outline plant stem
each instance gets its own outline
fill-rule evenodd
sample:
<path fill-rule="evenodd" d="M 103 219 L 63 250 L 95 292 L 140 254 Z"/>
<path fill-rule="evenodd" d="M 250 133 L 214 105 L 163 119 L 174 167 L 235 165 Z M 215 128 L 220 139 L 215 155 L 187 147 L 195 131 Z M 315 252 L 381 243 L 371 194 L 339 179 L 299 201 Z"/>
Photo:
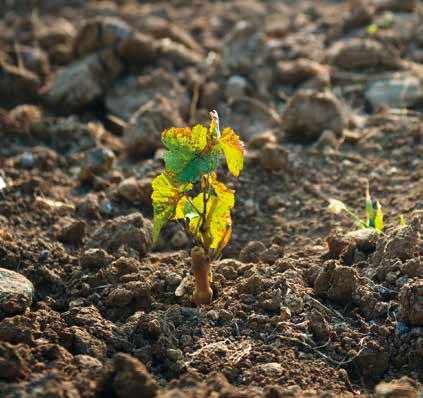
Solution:
<path fill-rule="evenodd" d="M 213 296 L 213 292 L 210 287 L 209 280 L 209 276 L 211 263 L 203 248 L 195 245 L 191 251 L 192 267 L 193 276 L 194 275 L 196 284 L 193 296 L 194 301 L 196 305 L 211 304 Z"/>
<path fill-rule="evenodd" d="M 342 209 L 355 220 L 362 226 L 366 228 L 368 228 L 368 227 L 367 223 L 360 219 L 357 215 L 347 208 L 346 207 Z"/>

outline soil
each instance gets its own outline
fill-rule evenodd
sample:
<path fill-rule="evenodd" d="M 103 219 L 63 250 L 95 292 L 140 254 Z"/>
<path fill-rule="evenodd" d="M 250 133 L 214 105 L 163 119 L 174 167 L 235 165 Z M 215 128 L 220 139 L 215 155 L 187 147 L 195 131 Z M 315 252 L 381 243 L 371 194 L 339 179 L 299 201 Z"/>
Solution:
<path fill-rule="evenodd" d="M 423 9 L 420 1 L 387 0 L 315 1 L 146 1 L 18 0 L 0 2 L 0 315 L 0 398 L 184 397 L 418 397 L 423 383 L 423 248 L 421 237 L 423 208 Z M 245 168 L 237 179 L 221 168 L 218 176 L 236 191 L 232 237 L 221 259 L 213 264 L 213 304 L 196 308 L 191 299 L 194 288 L 189 255 L 191 243 L 175 224 L 166 225 L 156 246 L 152 246 L 151 180 L 164 169 L 160 132 L 171 125 L 207 123 L 210 109 L 218 110 L 222 127 L 231 126 L 246 143 Z M 352 219 L 328 211 L 328 198 L 340 199 L 363 218 L 365 181 L 385 212 L 385 231 L 358 230 Z"/>

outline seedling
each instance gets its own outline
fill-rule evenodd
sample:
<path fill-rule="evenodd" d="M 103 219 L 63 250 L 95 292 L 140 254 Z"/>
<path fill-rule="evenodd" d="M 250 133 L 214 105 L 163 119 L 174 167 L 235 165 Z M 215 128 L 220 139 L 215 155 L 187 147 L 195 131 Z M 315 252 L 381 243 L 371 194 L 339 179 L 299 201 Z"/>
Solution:
<path fill-rule="evenodd" d="M 347 207 L 342 201 L 335 199 L 329 199 L 329 208 L 333 213 L 338 214 L 342 212 L 346 213 L 354 219 L 360 228 L 374 228 L 378 233 L 383 234 L 384 226 L 383 219 L 383 215 L 382 208 L 379 202 L 376 202 L 376 207 L 374 207 L 370 194 L 369 185 L 367 182 L 366 184 L 365 203 L 366 221 L 363 220 L 353 212 L 347 208 Z"/>
<path fill-rule="evenodd" d="M 238 176 L 243 167 L 244 144 L 231 128 L 226 128 L 220 133 L 218 113 L 213 110 L 210 114 L 211 121 L 208 129 L 202 125 L 198 124 L 192 128 L 171 128 L 162 132 L 162 141 L 168 150 L 164 153 L 165 171 L 154 179 L 152 183 L 153 192 L 152 197 L 154 214 L 153 243 L 157 240 L 160 230 L 168 220 L 175 220 L 186 233 L 192 237 L 195 246 L 191 249 L 192 270 L 196 283 L 194 294 L 194 302 L 198 305 L 212 303 L 212 291 L 210 287 L 211 275 L 211 263 L 221 256 L 222 251 L 229 241 L 232 230 L 231 210 L 234 206 L 234 191 L 218 180 L 215 171 L 218 166 L 223 152 L 229 170 L 234 176 Z"/>

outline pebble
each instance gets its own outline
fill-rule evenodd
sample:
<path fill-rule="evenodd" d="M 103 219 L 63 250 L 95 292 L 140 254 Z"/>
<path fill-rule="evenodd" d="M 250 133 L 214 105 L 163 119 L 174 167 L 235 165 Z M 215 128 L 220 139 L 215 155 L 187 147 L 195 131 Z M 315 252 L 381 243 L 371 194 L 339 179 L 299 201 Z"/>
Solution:
<path fill-rule="evenodd" d="M 226 84 L 226 88 L 225 92 L 227 97 L 237 98 L 245 96 L 247 87 L 248 87 L 248 83 L 246 79 L 243 77 L 239 75 L 232 75 L 228 80 Z"/>
<path fill-rule="evenodd" d="M 380 107 L 384 105 L 394 108 L 402 108 L 412 106 L 423 98 L 423 88 L 418 78 L 410 76 L 409 77 L 395 78 L 383 80 L 377 80 L 370 84 L 365 93 L 366 98 L 372 106 L 374 108 Z"/>
<path fill-rule="evenodd" d="M 19 160 L 19 164 L 22 168 L 26 168 L 29 169 L 33 167 L 34 163 L 34 159 L 33 154 L 28 152 L 24 152 L 20 157 Z"/>
<path fill-rule="evenodd" d="M 171 240 L 171 244 L 174 249 L 181 249 L 187 246 L 189 242 L 189 240 L 185 232 L 181 231 L 177 231 L 174 235 Z"/>
<path fill-rule="evenodd" d="M 6 269 L 0 267 L 0 317 L 5 315 L 8 316 L 23 313 L 32 303 L 34 292 L 34 287 L 31 281 L 19 273 Z"/>

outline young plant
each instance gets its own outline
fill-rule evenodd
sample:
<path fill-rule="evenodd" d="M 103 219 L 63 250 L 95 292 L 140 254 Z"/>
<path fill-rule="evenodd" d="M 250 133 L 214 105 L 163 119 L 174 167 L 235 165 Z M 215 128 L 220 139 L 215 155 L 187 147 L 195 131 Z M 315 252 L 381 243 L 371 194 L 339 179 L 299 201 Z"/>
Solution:
<path fill-rule="evenodd" d="M 342 212 L 346 213 L 354 219 L 360 228 L 374 228 L 378 233 L 382 234 L 384 229 L 383 216 L 382 208 L 378 200 L 376 203 L 376 207 L 374 207 L 373 202 L 371 198 L 369 189 L 369 185 L 367 182 L 366 184 L 365 203 L 366 221 L 363 220 L 350 210 L 347 207 L 342 201 L 334 199 L 329 199 L 329 208 L 333 213 L 338 214 Z"/>
<path fill-rule="evenodd" d="M 232 230 L 231 210 L 234 206 L 234 191 L 218 180 L 215 171 L 219 164 L 222 154 L 225 156 L 228 169 L 234 176 L 238 176 L 243 167 L 244 146 L 241 140 L 230 128 L 226 128 L 221 132 L 219 126 L 219 119 L 216 111 L 211 111 L 210 115 L 211 121 L 208 129 L 199 124 L 191 128 L 171 128 L 162 132 L 162 141 L 168 150 L 164 153 L 165 171 L 154 179 L 152 183 L 153 192 L 152 197 L 154 214 L 153 243 L 157 240 L 160 230 L 168 220 L 175 220 L 186 233 L 191 236 L 195 244 L 191 251 L 192 269 L 196 283 L 194 294 L 194 302 L 198 305 L 212 303 L 212 291 L 210 287 L 211 273 L 210 269 L 212 262 L 220 257 L 224 248 L 228 243 Z"/>

